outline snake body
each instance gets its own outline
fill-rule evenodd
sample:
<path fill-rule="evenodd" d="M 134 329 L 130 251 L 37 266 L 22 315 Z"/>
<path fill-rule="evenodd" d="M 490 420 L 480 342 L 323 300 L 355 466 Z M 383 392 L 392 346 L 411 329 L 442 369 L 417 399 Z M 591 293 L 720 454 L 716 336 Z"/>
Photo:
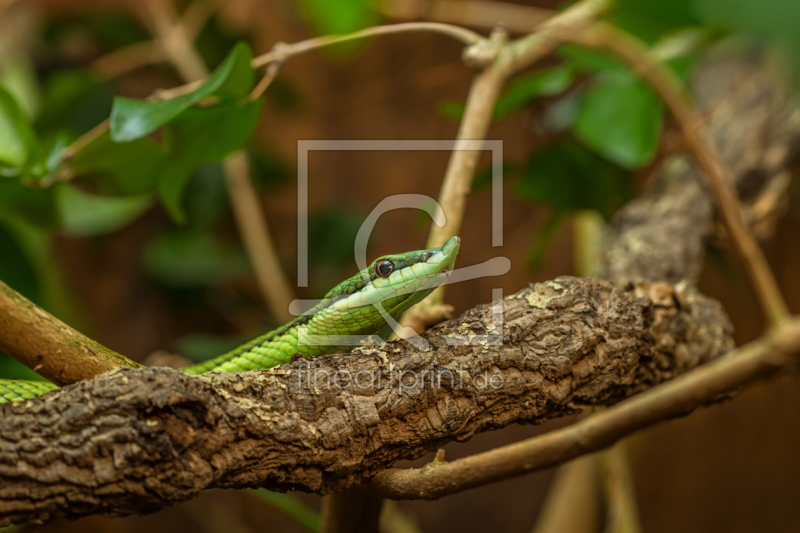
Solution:
<path fill-rule="evenodd" d="M 350 350 L 352 346 L 345 343 L 343 336 L 378 334 L 387 325 L 386 314 L 394 319 L 413 305 L 421 301 L 445 281 L 451 272 L 460 246 L 459 237 L 453 237 L 441 247 L 380 257 L 365 269 L 335 287 L 313 308 L 288 323 L 229 352 L 202 363 L 183 369 L 187 374 L 199 374 L 216 371 L 233 372 L 269 368 L 290 362 L 296 356 L 313 357 Z M 0 379 L 0 403 L 23 401 L 59 388 L 52 383 L 44 382 Z"/>

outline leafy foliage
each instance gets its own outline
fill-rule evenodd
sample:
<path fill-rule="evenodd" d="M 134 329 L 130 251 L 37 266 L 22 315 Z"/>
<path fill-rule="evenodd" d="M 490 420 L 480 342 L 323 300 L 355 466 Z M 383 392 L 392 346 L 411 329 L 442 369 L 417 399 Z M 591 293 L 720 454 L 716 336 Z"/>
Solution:
<path fill-rule="evenodd" d="M 63 231 L 71 235 L 85 237 L 106 234 L 117 230 L 129 224 L 152 206 L 152 197 L 148 195 L 120 197 L 108 196 L 100 196 L 88 194 L 69 184 L 60 184 L 56 189 L 56 202 L 61 218 L 61 226 Z"/>
<path fill-rule="evenodd" d="M 516 186 L 515 191 L 520 198 L 532 203 L 546 206 L 557 212 L 567 212 L 588 209 L 594 209 L 607 217 L 630 196 L 630 179 L 627 173 L 620 168 L 576 144 L 565 142 L 550 146 L 534 154 L 529 160 L 526 168 Z"/>
<path fill-rule="evenodd" d="M 549 208 L 550 216 L 534 240 L 529 253 L 529 265 L 537 269 L 541 264 L 549 243 L 567 214 L 588 209 L 595 210 L 608 217 L 630 196 L 631 182 L 629 174 L 619 167 L 577 144 L 565 142 L 552 145 L 534 154 L 530 159 L 515 187 L 515 194 L 520 198 L 531 203 Z"/>
<path fill-rule="evenodd" d="M 626 168 L 633 169 L 648 163 L 654 156 L 658 145 L 662 128 L 663 105 L 659 97 L 642 81 L 627 73 L 602 76 L 585 92 L 574 127 L 575 134 L 581 141 L 608 159 Z"/>
<path fill-rule="evenodd" d="M 14 97 L 4 88 L 0 86 L 0 176 L 12 174 L 2 171 L 2 167 L 24 167 L 29 165 L 38 154 L 38 141 L 30 123 Z"/>
<path fill-rule="evenodd" d="M 168 151 L 168 158 L 163 179 L 159 183 L 158 190 L 164 204 L 174 219 L 180 222 L 185 221 L 185 216 L 181 203 L 182 194 L 189 179 L 195 169 L 203 163 L 222 159 L 245 145 L 251 136 L 260 117 L 263 101 L 259 100 L 243 103 L 232 100 L 207 108 L 196 108 L 188 109 L 169 124 L 164 133 L 164 143 Z"/>
<path fill-rule="evenodd" d="M 514 112 L 522 110 L 538 98 L 560 94 L 568 88 L 574 78 L 574 71 L 571 67 L 564 65 L 550 68 L 545 68 L 529 74 L 519 76 L 510 83 L 508 88 L 498 99 L 493 110 L 493 119 L 501 119 Z M 465 108 L 464 103 L 456 100 L 442 100 L 438 106 L 438 112 L 444 116 L 459 121 L 463 116 Z"/>
<path fill-rule="evenodd" d="M 90 143 L 73 157 L 70 165 L 75 176 L 84 176 L 92 180 L 97 188 L 106 194 L 136 195 L 154 191 L 166 167 L 167 156 L 163 148 L 148 138 L 143 138 L 124 143 L 114 142 L 108 133 L 104 133 Z"/>
<path fill-rule="evenodd" d="M 378 23 L 377 1 L 372 0 L 298 0 L 302 16 L 317 35 L 339 35 L 351 33 Z M 364 41 L 349 41 L 325 48 L 326 53 L 338 56 L 349 56 L 364 46 Z"/>
<path fill-rule="evenodd" d="M 239 43 L 234 48 L 224 62 L 195 90 L 171 99 L 151 101 L 147 100 L 137 100 L 121 97 L 115 97 L 110 122 L 110 131 L 112 140 L 119 142 L 131 141 L 146 136 L 167 123 L 195 104 L 213 95 L 235 97 L 240 97 L 251 88 L 254 78 L 254 72 L 250 64 L 252 57 L 249 47 L 244 43 Z"/>

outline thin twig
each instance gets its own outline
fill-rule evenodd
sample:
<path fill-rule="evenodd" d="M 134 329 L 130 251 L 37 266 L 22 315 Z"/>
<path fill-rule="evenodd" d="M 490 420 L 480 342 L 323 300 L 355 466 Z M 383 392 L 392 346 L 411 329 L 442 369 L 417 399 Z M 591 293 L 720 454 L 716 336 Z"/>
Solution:
<path fill-rule="evenodd" d="M 91 72 L 100 80 L 106 81 L 142 67 L 166 61 L 167 57 L 162 46 L 154 40 L 142 41 L 115 50 L 97 58 L 89 66 Z M 218 7 L 218 2 L 214 0 L 196 0 L 187 7 L 181 18 L 181 25 L 187 38 L 190 42 L 194 41 L 202 28 Z M 195 88 L 193 87 L 186 92 L 190 92 Z"/>
<path fill-rule="evenodd" d="M 245 152 L 238 152 L 223 162 L 230 195 L 238 227 L 254 269 L 255 275 L 270 310 L 276 320 L 283 322 L 294 318 L 289 312 L 289 306 L 293 299 L 291 285 L 282 267 L 271 237 L 268 224 L 257 192 L 252 182 L 249 159 Z"/>
<path fill-rule="evenodd" d="M 599 23 L 586 31 L 569 36 L 576 43 L 609 51 L 630 63 L 633 69 L 655 89 L 667 106 L 680 127 L 687 146 L 706 178 L 736 250 L 742 260 L 759 301 L 771 325 L 775 326 L 790 318 L 788 307 L 765 257 L 756 240 L 742 219 L 742 210 L 728 172 L 712 144 L 706 131 L 702 117 L 696 113 L 689 102 L 685 89 L 675 75 L 656 58 L 651 55 L 641 41 L 604 23 Z"/>
<path fill-rule="evenodd" d="M 215 12 L 220 6 L 220 0 L 193 0 L 186 8 L 180 18 L 179 24 L 183 28 L 185 36 L 189 42 L 194 42 L 205 25 Z"/>
<path fill-rule="evenodd" d="M 171 63 L 185 81 L 190 82 L 203 79 L 209 76 L 209 71 L 199 54 L 195 49 L 184 28 L 179 22 L 177 13 L 171 1 L 153 0 L 145 0 L 143 4 L 148 16 L 146 20 L 150 22 L 151 29 L 158 43 Z"/>
<path fill-rule="evenodd" d="M 269 64 L 265 74 L 256 86 L 251 92 L 249 96 L 250 100 L 255 100 L 262 96 L 277 76 L 282 63 L 277 61 Z"/>
<path fill-rule="evenodd" d="M 420 469 L 388 469 L 373 477 L 372 486 L 384 497 L 394 499 L 433 499 L 560 464 L 580 456 L 606 448 L 625 436 L 667 419 L 683 415 L 729 391 L 770 375 L 796 361 L 800 348 L 800 319 L 792 318 L 769 334 L 736 350 L 730 354 L 624 401 L 607 411 L 588 418 L 572 426 L 476 455 L 446 463 L 431 463 Z"/>
<path fill-rule="evenodd" d="M 458 140 L 486 139 L 494 107 L 503 86 L 511 76 L 549 54 L 564 41 L 563 35 L 572 32 L 577 32 L 590 25 L 611 6 L 610 0 L 583 0 L 544 22 L 529 36 L 507 44 L 500 43 L 493 61 L 474 79 L 467 100 L 464 113 L 457 136 Z M 428 238 L 427 248 L 440 247 L 450 238 L 459 233 L 480 152 L 476 151 L 454 150 L 449 161 L 438 200 L 447 218 L 445 225 L 441 227 L 433 225 Z M 407 312 L 403 318 L 403 324 L 412 326 L 436 324 L 445 317 L 447 308 L 443 306 L 444 288 L 440 287 L 423 302 Z"/>
<path fill-rule="evenodd" d="M 601 513 L 597 479 L 597 455 L 587 455 L 563 465 L 557 470 L 536 520 L 532 533 L 593 533 L 597 531 Z"/>
<path fill-rule="evenodd" d="M 450 25 L 434 23 L 406 23 L 369 28 L 365 30 L 348 35 L 316 38 L 292 44 L 278 43 L 273 51 L 255 58 L 251 61 L 251 65 L 256 68 L 276 62 L 281 62 L 287 58 L 307 51 L 337 43 L 371 36 L 414 31 L 428 31 L 450 35 L 466 44 L 475 44 L 485 38 L 469 30 Z M 158 89 L 151 98 L 166 100 L 190 93 L 202 85 L 205 76 L 191 76 L 189 83 L 168 89 Z M 175 38 L 170 26 L 164 25 L 161 19 L 167 12 L 163 7 L 159 7 L 160 2 L 153 0 L 149 0 L 147 5 L 156 4 L 151 16 L 158 17 L 158 24 L 152 23 L 154 28 L 161 28 Z M 88 144 L 87 140 L 80 138 L 67 148 L 68 153 L 73 154 Z M 90 135 L 97 129 L 98 134 L 102 133 L 109 128 L 107 119 L 86 135 L 89 142 L 94 138 Z M 173 53 L 170 57 L 177 59 L 186 48 L 178 46 L 176 55 L 173 43 Z M 259 85 L 272 83 L 268 72 Z M 184 31 L 181 35 L 187 38 L 191 36 L 190 32 Z M 182 70 L 193 70 L 196 68 L 189 69 L 185 66 Z M 258 85 L 254 90 L 259 89 Z"/>
<path fill-rule="evenodd" d="M 319 48 L 343 42 L 379 35 L 408 32 L 421 31 L 438 33 L 449 36 L 467 45 L 475 44 L 485 39 L 479 34 L 467 29 L 447 24 L 424 22 L 413 22 L 372 27 L 346 35 L 317 37 L 292 44 L 278 43 L 271 52 L 255 57 L 251 65 L 256 68 L 263 66 L 275 61 L 282 61 L 287 58 Z"/>
<path fill-rule="evenodd" d="M 106 119 L 84 134 L 77 139 L 65 149 L 62 154 L 62 159 L 67 160 L 74 156 L 78 152 L 104 133 L 109 129 L 110 123 L 110 119 Z"/>
<path fill-rule="evenodd" d="M 599 460 L 602 483 L 606 502 L 606 533 L 640 533 L 642 529 L 640 523 L 630 465 L 630 459 L 625 440 L 622 440 L 600 454 Z"/>
<path fill-rule="evenodd" d="M 101 56 L 90 63 L 89 68 L 96 78 L 102 81 L 106 81 L 142 67 L 165 61 L 166 57 L 161 47 L 155 42 L 151 40 L 143 42 L 138 42 L 118 49 Z"/>

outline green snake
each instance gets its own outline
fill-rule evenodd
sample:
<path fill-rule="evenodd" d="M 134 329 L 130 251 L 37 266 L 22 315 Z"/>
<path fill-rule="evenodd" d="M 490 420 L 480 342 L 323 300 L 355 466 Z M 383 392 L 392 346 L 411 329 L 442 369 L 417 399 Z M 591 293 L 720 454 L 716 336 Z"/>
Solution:
<path fill-rule="evenodd" d="M 452 271 L 460 245 L 459 237 L 452 237 L 441 247 L 380 257 L 362 271 L 333 288 L 317 305 L 288 323 L 220 356 L 181 370 L 192 375 L 215 371 L 234 372 L 269 368 L 290 362 L 297 357 L 316 357 L 331 353 L 349 351 L 353 344 L 343 337 L 376 335 L 387 327 L 387 315 L 395 319 L 413 305 L 421 301 L 445 281 Z M 54 384 L 40 381 L 0 380 L 0 403 L 23 401 L 59 388 Z"/>

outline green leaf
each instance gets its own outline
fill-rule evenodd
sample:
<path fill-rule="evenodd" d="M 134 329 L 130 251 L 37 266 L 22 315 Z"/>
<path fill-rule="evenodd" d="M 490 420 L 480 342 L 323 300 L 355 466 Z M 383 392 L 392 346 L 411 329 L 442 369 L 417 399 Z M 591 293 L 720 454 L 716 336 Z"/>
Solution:
<path fill-rule="evenodd" d="M 6 217 L 16 220 L 25 222 L 38 228 L 47 229 L 54 229 L 59 223 L 58 213 L 56 208 L 55 197 L 53 189 L 32 189 L 24 186 L 21 182 L 14 180 L 0 181 L 0 216 Z"/>
<path fill-rule="evenodd" d="M 213 285 L 236 276 L 245 275 L 249 270 L 249 264 L 245 253 L 239 249 L 231 249 L 213 236 L 208 234 L 183 231 L 175 231 L 161 235 L 149 243 L 144 252 L 143 258 L 146 269 L 153 277 L 167 285 L 178 287 L 193 287 Z"/>
<path fill-rule="evenodd" d="M 41 110 L 36 122 L 36 128 L 43 136 L 55 134 L 67 130 L 76 135 L 85 133 L 107 118 L 111 112 L 113 95 L 109 87 L 100 83 L 86 70 L 77 69 L 55 73 L 45 81 Z"/>
<path fill-rule="evenodd" d="M 117 142 L 125 142 L 140 138 L 156 130 L 198 102 L 214 94 L 229 96 L 240 96 L 251 87 L 254 74 L 250 63 L 252 56 L 249 46 L 241 41 L 234 48 L 223 63 L 194 91 L 171 99 L 158 101 L 138 100 L 120 97 L 115 98 L 111 114 L 110 130 L 112 139 Z"/>
<path fill-rule="evenodd" d="M 560 213 L 586 209 L 595 209 L 607 217 L 630 196 L 630 176 L 626 171 L 607 161 L 581 146 L 571 143 L 559 143 L 545 148 L 533 155 L 515 189 L 515 193 L 525 201 L 550 207 L 554 212 Z"/>
<path fill-rule="evenodd" d="M 112 233 L 131 223 L 154 204 L 151 195 L 123 197 L 98 196 L 86 193 L 66 183 L 57 187 L 56 200 L 65 232 L 72 235 L 86 237 Z"/>
<path fill-rule="evenodd" d="M 38 154 L 38 141 L 29 120 L 20 108 L 13 96 L 4 88 L 0 86 L 0 166 L 5 165 L 16 167 L 21 167 L 33 160 Z"/>
<path fill-rule="evenodd" d="M 159 185 L 159 194 L 166 208 L 176 221 L 185 222 L 185 214 L 181 203 L 183 192 L 189 179 L 199 165 L 207 162 L 220 160 L 244 146 L 251 136 L 258 122 L 263 103 L 263 98 L 256 101 L 246 103 L 227 101 L 211 107 L 188 109 L 168 125 L 164 133 L 164 143 L 168 150 L 168 161 L 164 176 Z"/>
<path fill-rule="evenodd" d="M 301 0 L 300 3 L 303 14 L 308 22 L 314 27 L 318 34 L 325 35 L 333 34 L 338 35 L 351 33 L 373 24 L 376 20 L 376 13 L 372 0 Z"/>
<path fill-rule="evenodd" d="M 794 81 L 796 86 L 800 81 L 800 32 L 798 32 L 798 20 L 800 20 L 800 3 L 793 0 L 764 0 L 757 2 L 750 0 L 694 0 L 693 7 L 699 18 L 708 26 L 745 33 L 760 39 L 765 38 L 778 47 L 791 61 L 794 71 Z"/>
<path fill-rule="evenodd" d="M 14 55 L 5 60 L 0 75 L 0 83 L 14 98 L 27 117 L 32 120 L 38 112 L 41 98 L 38 82 L 31 60 L 26 55 Z"/>
<path fill-rule="evenodd" d="M 494 118 L 498 119 L 504 117 L 510 113 L 526 107 L 533 100 L 540 97 L 559 94 L 568 88 L 574 78 L 573 69 L 568 66 L 556 66 L 558 67 L 547 68 L 515 78 L 510 85 L 508 90 L 498 98 L 494 110 Z"/>
<path fill-rule="evenodd" d="M 211 231 L 230 210 L 229 198 L 223 166 L 220 162 L 213 162 L 202 165 L 194 172 L 189 181 L 185 191 L 183 203 L 185 207 L 187 226 L 197 231 Z"/>
<path fill-rule="evenodd" d="M 63 153 L 70 143 L 70 136 L 67 134 L 60 134 L 51 139 L 45 146 L 44 166 L 47 174 L 53 174 L 59 167 L 63 158 Z"/>
<path fill-rule="evenodd" d="M 601 77 L 586 91 L 573 128 L 576 135 L 580 140 L 603 156 L 625 168 L 632 169 L 637 168 L 649 162 L 655 155 L 662 129 L 663 112 L 661 100 L 644 82 L 630 75 L 614 75 Z"/>
<path fill-rule="evenodd" d="M 567 44 L 562 46 L 557 50 L 556 55 L 565 60 L 568 65 L 579 72 L 590 73 L 606 72 L 607 71 L 624 73 L 629 71 L 629 68 L 625 62 L 618 58 L 607 53 L 585 48 L 572 44 Z"/>
<path fill-rule="evenodd" d="M 574 72 L 571 66 L 561 66 L 547 68 L 525 75 L 520 76 L 514 79 L 506 92 L 501 95 L 496 102 L 493 114 L 494 119 L 501 119 L 513 112 L 524 108 L 537 98 L 545 96 L 551 96 L 559 94 L 568 88 L 574 78 Z M 462 119 L 465 109 L 465 104 L 459 100 L 447 99 L 440 101 L 437 105 L 437 113 L 458 122 Z"/>
<path fill-rule="evenodd" d="M 77 176 L 87 176 L 94 177 L 99 190 L 107 194 L 138 195 L 155 190 L 159 179 L 163 173 L 166 162 L 166 152 L 158 145 L 149 139 L 139 139 L 124 143 L 115 143 L 108 133 L 104 133 L 74 155 L 71 161 L 72 172 Z"/>
<path fill-rule="evenodd" d="M 375 0 L 299 0 L 300 7 L 304 18 L 313 29 L 317 35 L 341 35 L 351 33 L 379 23 Z M 326 53 L 346 56 L 363 47 L 368 39 L 359 39 L 324 48 Z"/>
<path fill-rule="evenodd" d="M 619 0 L 617 7 L 609 18 L 611 22 L 649 43 L 653 42 L 665 32 L 687 26 L 696 25 L 700 22 L 695 14 L 697 0 L 671 0 L 667 2 L 661 2 L 650 0 Z M 730 5 L 726 0 L 726 6 Z"/>

